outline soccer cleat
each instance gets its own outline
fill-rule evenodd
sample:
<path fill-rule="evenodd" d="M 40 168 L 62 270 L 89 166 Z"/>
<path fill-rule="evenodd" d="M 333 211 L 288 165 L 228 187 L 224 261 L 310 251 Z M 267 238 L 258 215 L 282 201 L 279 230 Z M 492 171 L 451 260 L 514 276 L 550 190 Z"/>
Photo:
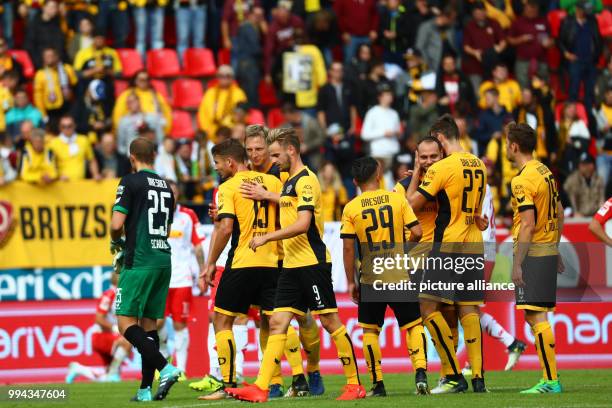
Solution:
<path fill-rule="evenodd" d="M 78 373 L 76 369 L 76 363 L 72 362 L 71 361 L 68 368 L 68 372 L 66 376 L 65 381 L 67 384 L 71 384 L 75 381 L 74 380 L 78 375 Z"/>
<path fill-rule="evenodd" d="M 243 401 L 252 402 L 267 402 L 268 398 L 269 391 L 260 389 L 257 385 L 251 385 L 241 388 L 226 388 L 225 390 L 229 395 L 235 399 Z"/>
<path fill-rule="evenodd" d="M 416 395 L 426 395 L 430 394 L 430 391 L 428 385 L 427 379 L 426 370 L 422 368 L 416 369 L 415 377 Z"/>
<path fill-rule="evenodd" d="M 168 393 L 171 388 L 178 380 L 180 376 L 181 372 L 179 369 L 168 363 L 160 372 L 159 386 L 157 391 L 154 397 L 155 400 L 161 400 L 165 399 Z"/>
<path fill-rule="evenodd" d="M 524 394 L 534 394 L 555 393 L 562 393 L 562 388 L 561 384 L 559 380 L 545 380 L 543 379 L 534 386 L 528 389 L 524 390 L 519 393 Z"/>
<path fill-rule="evenodd" d="M 469 361 L 463 369 L 462 368 L 462 373 L 464 377 L 471 377 L 472 375 L 472 370 L 470 364 L 469 365 Z"/>
<path fill-rule="evenodd" d="M 285 395 L 285 397 L 300 397 L 309 396 L 310 394 L 309 386 L 304 374 L 300 374 L 293 377 L 293 381 L 291 385 Z"/>
<path fill-rule="evenodd" d="M 485 383 L 484 378 L 479 377 L 477 378 L 472 378 L 471 380 L 472 384 L 472 388 L 475 393 L 485 393 L 489 392 L 485 385 Z"/>
<path fill-rule="evenodd" d="M 325 391 L 324 385 L 320 371 L 316 371 L 308 373 L 308 382 L 311 395 L 315 396 L 322 395 Z"/>
<path fill-rule="evenodd" d="M 206 375 L 202 380 L 190 383 L 189 386 L 192 389 L 199 392 L 212 393 L 222 388 L 223 388 L 223 383 L 215 377 L 210 375 Z"/>
<path fill-rule="evenodd" d="M 383 381 L 377 381 L 377 382 L 373 384 L 371 390 L 366 393 L 366 397 L 383 397 L 387 396 L 385 388 Z"/>
<path fill-rule="evenodd" d="M 152 401 L 151 387 L 148 387 L 144 389 L 139 389 L 134 397 L 132 397 L 130 401 L 135 402 L 147 402 Z"/>
<path fill-rule="evenodd" d="M 513 343 L 509 346 L 507 350 L 508 354 L 508 360 L 506 365 L 504 369 L 506 371 L 510 371 L 517 363 L 522 354 L 526 348 L 526 343 L 520 340 L 515 339 Z"/>
<path fill-rule="evenodd" d="M 361 399 L 366 397 L 366 393 L 365 389 L 362 385 L 358 384 L 346 384 L 343 389 L 343 393 L 335 400 L 345 400 L 343 401 Z"/>
<path fill-rule="evenodd" d="M 464 392 L 468 389 L 468 385 L 463 375 L 453 375 L 447 377 L 443 379 L 437 387 L 431 390 L 431 394 L 436 394 L 459 393 Z"/>
<path fill-rule="evenodd" d="M 198 400 L 215 401 L 220 400 L 231 399 L 231 395 L 227 394 L 227 389 L 221 388 L 207 395 L 201 396 L 198 397 Z"/>
<path fill-rule="evenodd" d="M 284 390 L 282 384 L 271 384 L 270 387 L 268 396 L 270 399 L 279 398 L 283 397 L 284 393 Z"/>
<path fill-rule="evenodd" d="M 181 373 L 178 379 L 178 382 L 184 382 L 188 380 L 188 379 L 184 372 L 181 372 Z"/>

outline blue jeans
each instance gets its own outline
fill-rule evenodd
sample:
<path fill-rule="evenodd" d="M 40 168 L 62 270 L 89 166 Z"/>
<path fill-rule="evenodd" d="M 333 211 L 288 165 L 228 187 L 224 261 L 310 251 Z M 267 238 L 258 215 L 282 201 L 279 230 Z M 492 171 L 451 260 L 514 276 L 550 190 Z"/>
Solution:
<path fill-rule="evenodd" d="M 236 71 L 236 78 L 240 86 L 245 92 L 250 107 L 255 108 L 259 107 L 258 85 L 261 78 L 260 71 L 257 60 L 249 58 L 245 58 L 237 61 L 236 63 L 237 67 Z"/>
<path fill-rule="evenodd" d="M 127 10 L 120 10 L 118 6 L 118 1 L 114 0 L 103 0 L 99 2 L 99 10 L 96 21 L 96 27 L 100 29 L 105 33 L 108 33 L 109 26 L 111 26 L 114 40 L 113 41 L 113 48 L 125 48 L 129 30 L 129 20 Z"/>
<path fill-rule="evenodd" d="M 192 43 L 192 47 L 197 48 L 205 48 L 205 42 L 207 10 L 206 5 L 195 5 L 197 6 L 180 7 L 175 10 L 177 37 L 177 49 L 182 62 L 184 52 L 189 46 L 189 39 L 191 34 Z"/>
<path fill-rule="evenodd" d="M 344 60 L 345 66 L 348 65 L 355 56 L 359 48 L 363 44 L 370 44 L 371 42 L 369 36 L 351 36 L 349 43 L 344 46 Z"/>
<path fill-rule="evenodd" d="M 6 42 L 9 49 L 13 48 L 13 6 L 11 2 L 5 2 L 3 5 L 4 9 L 2 15 L 2 30 L 3 36 Z"/>
<path fill-rule="evenodd" d="M 598 174 L 603 180 L 604 187 L 608 182 L 612 168 L 612 155 L 603 152 L 597 155 L 596 161 L 596 165 Z"/>
<path fill-rule="evenodd" d="M 145 59 L 146 55 L 147 45 L 147 31 L 149 31 L 149 40 L 151 49 L 159 49 L 164 47 L 163 35 L 164 27 L 164 8 L 160 7 L 149 8 L 145 7 L 135 7 L 133 10 L 136 29 L 136 48 Z"/>
<path fill-rule="evenodd" d="M 573 62 L 569 63 L 568 69 L 570 77 L 569 96 L 570 100 L 574 101 L 578 101 L 580 85 L 582 81 L 584 84 L 584 98 L 583 102 L 588 113 L 593 106 L 594 94 L 594 89 L 597 71 L 595 64 L 590 62 L 582 61 L 577 60 Z"/>

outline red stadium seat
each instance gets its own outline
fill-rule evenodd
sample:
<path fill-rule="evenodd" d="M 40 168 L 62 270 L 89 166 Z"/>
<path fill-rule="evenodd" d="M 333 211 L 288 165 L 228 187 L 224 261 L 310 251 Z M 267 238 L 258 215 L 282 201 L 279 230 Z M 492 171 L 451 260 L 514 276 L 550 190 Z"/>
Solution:
<path fill-rule="evenodd" d="M 285 122 L 285 118 L 281 110 L 282 109 L 276 108 L 269 110 L 267 118 L 268 126 L 268 127 L 273 128 L 277 127 L 281 125 Z"/>
<path fill-rule="evenodd" d="M 598 21 L 600 32 L 603 37 L 608 37 L 612 36 L 612 12 L 606 9 L 596 16 Z"/>
<path fill-rule="evenodd" d="M 219 50 L 217 55 L 218 59 L 218 64 L 221 65 L 230 65 L 231 63 L 231 53 L 229 49 L 223 48 Z"/>
<path fill-rule="evenodd" d="M 559 35 L 561 23 L 568 13 L 564 10 L 558 9 L 560 10 L 553 10 L 548 13 L 547 17 L 549 25 L 551 29 L 551 35 L 556 39 Z"/>
<path fill-rule="evenodd" d="M 257 109 L 251 109 L 248 111 L 247 122 L 248 124 L 253 125 L 253 124 L 264 125 L 265 123 L 265 119 L 262 111 Z"/>
<path fill-rule="evenodd" d="M 192 120 L 191 115 L 187 112 L 178 110 L 174 110 L 172 114 L 173 119 L 171 131 L 170 133 L 173 138 L 193 138 L 195 135 L 195 131 Z"/>
<path fill-rule="evenodd" d="M 155 50 L 151 50 L 147 52 L 147 71 L 152 77 L 161 78 L 170 78 L 180 75 L 180 67 L 177 52 L 173 49 L 157 49 Z"/>
<path fill-rule="evenodd" d="M 193 77 L 207 77 L 215 75 L 216 71 L 216 67 L 212 51 L 208 49 L 198 48 L 190 48 L 185 51 L 184 58 L 184 64 L 183 75 Z"/>
<path fill-rule="evenodd" d="M 189 79 L 177 79 L 172 83 L 173 105 L 174 108 L 185 109 L 197 109 L 201 102 L 203 97 L 203 88 L 201 83 L 199 80 Z"/>
<path fill-rule="evenodd" d="M 276 91 L 273 85 L 269 84 L 265 81 L 261 80 L 258 86 L 259 103 L 261 106 L 268 107 L 278 106 L 279 102 L 276 96 Z"/>
<path fill-rule="evenodd" d="M 23 73 L 25 77 L 29 79 L 34 77 L 35 71 L 34 66 L 27 51 L 23 50 L 9 50 L 9 54 L 18 62 L 20 63 L 23 69 Z"/>
<path fill-rule="evenodd" d="M 120 80 L 115 80 L 114 83 L 114 88 L 115 98 L 116 98 L 127 89 L 129 88 L 129 84 L 128 81 Z"/>
<path fill-rule="evenodd" d="M 171 96 L 168 91 L 168 88 L 166 84 L 163 80 L 160 80 L 152 79 L 151 82 L 152 87 L 168 101 L 170 102 L 171 100 Z"/>
<path fill-rule="evenodd" d="M 140 53 L 134 49 L 125 48 L 123 49 L 117 49 L 118 54 L 122 65 L 122 78 L 130 78 L 134 76 L 137 72 L 143 70 L 144 66 Z"/>
<path fill-rule="evenodd" d="M 582 120 L 588 125 L 589 121 L 588 120 L 588 116 L 585 108 L 583 104 L 579 102 L 576 102 L 576 108 L 577 116 Z M 556 123 L 560 121 L 565 104 L 563 103 L 558 103 L 555 109 L 555 117 Z"/>

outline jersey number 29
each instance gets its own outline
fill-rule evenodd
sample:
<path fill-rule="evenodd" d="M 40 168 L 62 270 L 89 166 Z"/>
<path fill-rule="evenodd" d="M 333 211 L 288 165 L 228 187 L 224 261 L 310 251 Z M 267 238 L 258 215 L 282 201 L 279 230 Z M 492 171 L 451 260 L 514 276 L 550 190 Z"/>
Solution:
<path fill-rule="evenodd" d="M 167 230 L 169 215 L 169 210 L 168 203 L 171 198 L 171 194 L 168 192 L 153 190 L 148 190 L 148 197 L 149 203 L 148 210 L 148 230 L 150 235 L 167 236 Z"/>

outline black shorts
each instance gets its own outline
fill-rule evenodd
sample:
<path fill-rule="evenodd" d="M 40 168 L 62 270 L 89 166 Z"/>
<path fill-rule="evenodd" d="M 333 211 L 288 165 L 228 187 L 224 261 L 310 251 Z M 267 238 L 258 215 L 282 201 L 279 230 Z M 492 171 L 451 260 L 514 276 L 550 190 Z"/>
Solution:
<path fill-rule="evenodd" d="M 423 273 L 419 290 L 419 298 L 430 299 L 449 304 L 478 305 L 484 303 L 484 291 L 477 284 L 484 279 L 484 255 L 480 254 L 447 253 L 441 252 L 436 253 L 432 252 L 429 256 L 431 264 Z M 434 262 L 433 258 L 440 258 L 440 262 Z"/>
<path fill-rule="evenodd" d="M 251 306 L 258 306 L 264 311 L 271 312 L 274 307 L 274 302 L 279 272 L 278 268 L 255 267 L 249 268 L 225 269 L 218 286 L 215 299 L 215 311 L 229 316 L 247 315 L 248 311 Z"/>
<path fill-rule="evenodd" d="M 301 316 L 305 315 L 309 308 L 313 315 L 337 312 L 337 306 L 331 276 L 331 263 L 322 263 L 304 267 L 292 268 L 283 268 L 280 274 L 276 294 L 275 308 L 274 311 L 288 311 Z"/>
<path fill-rule="evenodd" d="M 400 330 L 406 330 L 422 322 L 419 306 L 419 303 L 413 302 L 359 302 L 358 307 L 358 322 L 361 327 L 380 330 L 384 324 L 385 315 L 387 306 L 392 309 L 397 320 Z"/>
<path fill-rule="evenodd" d="M 536 311 L 554 311 L 556 304 L 557 275 L 558 267 L 558 255 L 536 257 L 526 256 L 522 264 L 523 278 L 525 285 L 523 288 L 515 287 L 516 305 L 517 309 L 524 309 Z"/>

